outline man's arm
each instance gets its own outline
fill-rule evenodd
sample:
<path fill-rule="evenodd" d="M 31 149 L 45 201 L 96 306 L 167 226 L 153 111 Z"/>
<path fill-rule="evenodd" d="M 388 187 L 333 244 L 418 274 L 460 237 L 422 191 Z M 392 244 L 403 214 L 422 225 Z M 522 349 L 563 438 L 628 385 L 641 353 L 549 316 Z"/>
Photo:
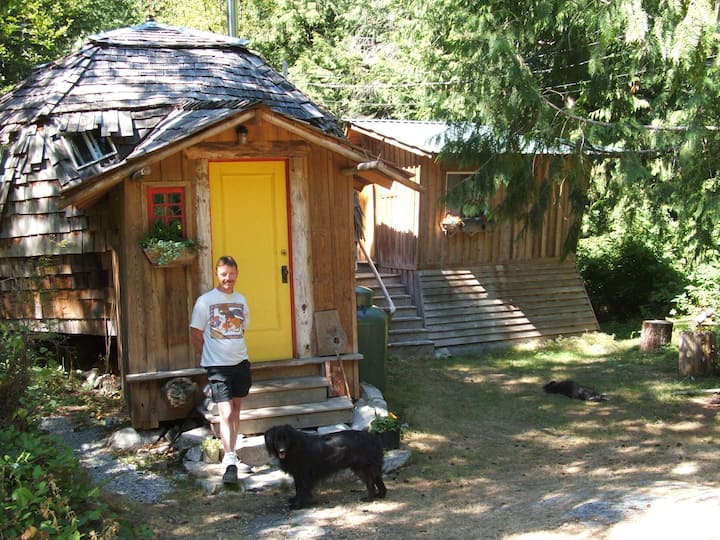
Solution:
<path fill-rule="evenodd" d="M 204 339 L 203 331 L 196 328 L 192 327 L 190 328 L 191 334 L 191 339 L 193 347 L 197 354 L 201 354 L 203 349 Z"/>

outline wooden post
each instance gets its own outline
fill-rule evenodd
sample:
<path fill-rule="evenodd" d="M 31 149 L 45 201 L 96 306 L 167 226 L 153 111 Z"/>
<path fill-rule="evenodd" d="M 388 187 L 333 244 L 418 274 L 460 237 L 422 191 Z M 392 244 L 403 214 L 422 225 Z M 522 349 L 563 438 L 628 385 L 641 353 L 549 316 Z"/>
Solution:
<path fill-rule="evenodd" d="M 701 376 L 712 375 L 716 372 L 716 333 L 713 331 L 694 332 L 690 331 L 682 331 L 679 337 L 679 371 L 681 375 L 699 375 Z"/>
<path fill-rule="evenodd" d="M 670 343 L 672 334 L 673 323 L 665 320 L 645 320 L 642 324 L 640 348 L 640 352 L 649 352 L 657 350 L 662 346 Z"/>

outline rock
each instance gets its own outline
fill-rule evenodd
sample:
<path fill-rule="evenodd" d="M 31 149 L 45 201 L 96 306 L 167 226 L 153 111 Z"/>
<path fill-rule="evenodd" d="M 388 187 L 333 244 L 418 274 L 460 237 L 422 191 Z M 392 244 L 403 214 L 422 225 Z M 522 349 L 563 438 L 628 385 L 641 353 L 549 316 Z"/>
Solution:
<path fill-rule="evenodd" d="M 185 460 L 193 462 L 200 462 L 202 459 L 202 450 L 200 446 L 194 446 L 189 448 L 185 454 L 184 457 Z"/>
<path fill-rule="evenodd" d="M 116 450 L 128 450 L 137 448 L 153 442 L 158 438 L 160 432 L 156 431 L 139 433 L 132 427 L 126 427 L 114 432 L 109 438 L 108 443 L 109 447 Z"/>
<path fill-rule="evenodd" d="M 269 469 L 247 477 L 242 480 L 242 487 L 244 491 L 259 491 L 268 488 L 275 488 L 288 487 L 293 485 L 293 481 L 291 476 L 278 469 Z"/>
<path fill-rule="evenodd" d="M 352 429 L 365 430 L 369 428 L 370 423 L 374 420 L 376 416 L 385 416 L 388 415 L 387 406 L 381 407 L 360 403 L 360 399 L 353 410 L 353 416 Z"/>
<path fill-rule="evenodd" d="M 236 452 L 241 461 L 253 467 L 258 467 L 268 463 L 269 457 L 265 448 L 264 439 L 263 435 L 257 436 L 245 437 L 240 441 L 238 443 Z"/>
<path fill-rule="evenodd" d="M 336 425 L 331 425 L 318 427 L 317 432 L 320 435 L 328 434 L 346 430 L 351 429 L 345 424 L 334 424 Z"/>
<path fill-rule="evenodd" d="M 184 432 L 178 436 L 174 444 L 175 448 L 180 451 L 188 449 L 201 444 L 203 440 L 214 435 L 208 426 L 202 426 Z"/>
<path fill-rule="evenodd" d="M 361 398 L 368 402 L 373 402 L 374 400 L 378 400 L 385 401 L 382 392 L 376 387 L 368 383 L 362 382 L 360 383 L 361 391 Z"/>
<path fill-rule="evenodd" d="M 411 456 L 411 451 L 406 448 L 400 448 L 402 449 L 391 450 L 385 453 L 383 467 L 383 473 L 387 473 L 398 469 L 406 464 L 409 460 Z"/>

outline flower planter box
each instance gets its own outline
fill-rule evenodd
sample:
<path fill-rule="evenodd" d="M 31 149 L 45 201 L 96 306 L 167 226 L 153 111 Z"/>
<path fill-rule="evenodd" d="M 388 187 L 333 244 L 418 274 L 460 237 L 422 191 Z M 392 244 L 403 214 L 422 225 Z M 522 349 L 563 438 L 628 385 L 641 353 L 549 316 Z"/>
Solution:
<path fill-rule="evenodd" d="M 197 255 L 197 251 L 193 248 L 183 248 L 178 257 L 172 260 L 164 262 L 161 262 L 161 252 L 156 249 L 143 248 L 144 253 L 152 265 L 162 268 L 181 267 L 190 265 L 195 259 Z"/>

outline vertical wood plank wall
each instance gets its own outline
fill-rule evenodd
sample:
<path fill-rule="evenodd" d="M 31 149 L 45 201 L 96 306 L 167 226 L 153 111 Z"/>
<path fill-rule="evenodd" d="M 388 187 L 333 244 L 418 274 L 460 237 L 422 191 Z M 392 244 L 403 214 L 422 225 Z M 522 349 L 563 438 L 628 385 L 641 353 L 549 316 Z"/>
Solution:
<path fill-rule="evenodd" d="M 567 185 L 552 184 L 552 201 L 545 216 L 542 229 L 535 232 L 524 231 L 521 222 L 497 224 L 473 235 L 460 232 L 450 236 L 443 231 L 440 224 L 445 214 L 445 208 L 441 199 L 445 191 L 445 176 L 447 168 L 437 163 L 432 156 L 414 152 L 363 135 L 361 145 L 369 150 L 371 154 L 380 155 L 401 167 L 415 172 L 416 178 L 425 189 L 423 194 L 396 183 L 390 190 L 374 185 L 374 223 L 366 218 L 366 235 L 374 238 L 372 252 L 375 262 L 385 269 L 394 270 L 447 268 L 557 257 L 562 255 L 562 246 L 570 226 L 570 210 Z M 543 182 L 549 176 L 550 156 L 536 156 L 534 165 L 536 182 Z M 494 201 L 500 201 L 505 194 L 501 190 Z"/>

